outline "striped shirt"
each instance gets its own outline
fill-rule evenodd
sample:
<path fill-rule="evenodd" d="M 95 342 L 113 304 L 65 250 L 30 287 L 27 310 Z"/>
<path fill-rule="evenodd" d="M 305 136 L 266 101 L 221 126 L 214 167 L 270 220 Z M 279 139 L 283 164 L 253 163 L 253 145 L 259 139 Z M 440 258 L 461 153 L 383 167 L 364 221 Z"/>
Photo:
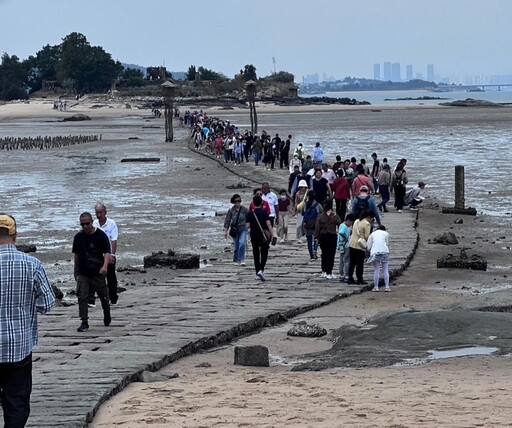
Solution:
<path fill-rule="evenodd" d="M 48 312 L 55 303 L 55 297 L 47 277 L 42 263 L 37 259 L 16 250 L 15 244 L 1 244 L 0 249 L 0 363 L 9 363 L 21 361 L 30 354 L 38 339 L 37 326 L 37 312 L 44 313 Z"/>

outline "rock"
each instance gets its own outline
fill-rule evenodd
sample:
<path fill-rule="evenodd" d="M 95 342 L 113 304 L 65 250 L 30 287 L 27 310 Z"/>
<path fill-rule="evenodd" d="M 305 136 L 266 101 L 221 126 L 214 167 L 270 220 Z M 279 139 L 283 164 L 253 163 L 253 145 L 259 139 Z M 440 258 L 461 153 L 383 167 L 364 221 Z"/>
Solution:
<path fill-rule="evenodd" d="M 446 232 L 442 234 L 437 236 L 432 240 L 436 243 L 444 245 L 454 245 L 458 244 L 458 241 L 455 234 L 451 232 Z"/>
<path fill-rule="evenodd" d="M 139 376 L 139 381 L 142 382 L 161 382 L 166 381 L 170 379 L 178 378 L 180 374 L 176 373 L 170 374 L 168 375 L 158 372 L 143 371 Z"/>
<path fill-rule="evenodd" d="M 456 224 L 463 224 L 463 219 L 459 217 L 460 218 L 455 219 L 454 222 Z"/>
<path fill-rule="evenodd" d="M 470 207 L 466 208 L 446 207 L 442 207 L 442 213 L 445 214 L 452 214 L 471 215 L 476 216 L 477 212 L 478 211 L 474 208 Z"/>
<path fill-rule="evenodd" d="M 57 299 L 59 300 L 63 299 L 64 295 L 62 291 L 56 286 L 52 284 L 51 286 L 54 294 Z"/>
<path fill-rule="evenodd" d="M 131 266 L 127 265 L 128 266 L 123 266 L 116 269 L 118 273 L 119 272 L 132 272 L 143 273 L 147 273 L 147 272 L 144 268 Z"/>
<path fill-rule="evenodd" d="M 195 366 L 197 368 L 208 368 L 212 367 L 210 363 L 206 362 L 203 362 Z"/>
<path fill-rule="evenodd" d="M 437 260 L 437 268 L 456 268 L 461 269 L 480 270 L 487 271 L 487 263 L 486 259 L 479 255 L 474 254 L 469 258 L 464 249 L 463 249 L 458 257 L 451 254 L 442 257 Z"/>
<path fill-rule="evenodd" d="M 260 345 L 256 345 L 254 346 L 236 346 L 234 350 L 234 364 L 237 365 L 247 366 L 264 367 L 269 367 L 269 355 L 268 348 Z"/>
<path fill-rule="evenodd" d="M 91 120 L 91 117 L 88 116 L 84 114 L 74 114 L 71 116 L 67 117 L 63 119 L 64 122 L 71 121 L 84 121 Z"/>
<path fill-rule="evenodd" d="M 296 325 L 291 328 L 287 333 L 288 336 L 309 337 L 321 337 L 327 335 L 326 329 L 322 328 L 318 324 L 310 325 L 304 324 L 306 325 Z"/>
<path fill-rule="evenodd" d="M 17 244 L 16 247 L 17 250 L 26 253 L 32 253 L 37 251 L 37 249 L 36 245 L 30 244 Z"/>
<path fill-rule="evenodd" d="M 173 250 L 169 250 L 167 254 L 162 252 L 154 253 L 152 255 L 144 257 L 144 268 L 153 267 L 157 267 L 168 266 L 174 269 L 195 269 L 199 268 L 200 262 L 200 256 L 197 254 L 176 254 Z"/>

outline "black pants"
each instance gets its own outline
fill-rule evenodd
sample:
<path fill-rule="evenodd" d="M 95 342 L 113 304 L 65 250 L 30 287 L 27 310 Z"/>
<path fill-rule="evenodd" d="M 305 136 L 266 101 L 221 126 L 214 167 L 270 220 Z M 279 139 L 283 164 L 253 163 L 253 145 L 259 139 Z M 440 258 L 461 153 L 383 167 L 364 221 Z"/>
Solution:
<path fill-rule="evenodd" d="M 319 235 L 319 244 L 322 252 L 321 255 L 321 263 L 322 271 L 331 276 L 333 268 L 335 259 L 337 241 L 337 235 L 328 233 Z"/>
<path fill-rule="evenodd" d="M 0 363 L 0 395 L 3 413 L 4 423 L 4 428 L 24 428 L 30 413 L 30 398 L 32 387 L 32 354 L 30 354 L 19 362 L 11 363 Z"/>
<path fill-rule="evenodd" d="M 281 154 L 280 159 L 280 168 L 283 168 L 284 165 L 287 169 L 289 166 L 289 153 L 288 151 L 284 152 L 284 150 Z"/>
<path fill-rule="evenodd" d="M 118 282 L 116 274 L 116 262 L 112 263 L 114 264 L 109 264 L 108 267 L 106 279 L 109 295 L 110 301 L 112 304 L 116 304 L 118 300 L 118 295 L 117 290 Z M 95 293 L 96 291 L 92 286 L 89 290 L 89 296 L 88 303 L 95 304 Z"/>
<path fill-rule="evenodd" d="M 347 199 L 335 199 L 336 207 L 336 213 L 341 219 L 343 221 L 345 220 L 347 204 Z"/>
<path fill-rule="evenodd" d="M 252 247 L 254 262 L 255 270 L 257 274 L 260 270 L 264 271 L 268 257 L 269 247 L 270 242 L 268 241 L 263 242 L 256 240 L 251 236 Z"/>
<path fill-rule="evenodd" d="M 363 277 L 364 263 L 366 252 L 363 250 L 355 249 L 350 246 L 350 260 L 348 278 L 353 280 L 354 269 L 356 272 L 357 282 L 363 282 Z"/>
<path fill-rule="evenodd" d="M 406 191 L 406 187 L 401 185 L 394 187 L 395 201 L 394 205 L 396 209 L 401 210 L 403 209 L 405 203 L 404 200 L 405 195 Z"/>

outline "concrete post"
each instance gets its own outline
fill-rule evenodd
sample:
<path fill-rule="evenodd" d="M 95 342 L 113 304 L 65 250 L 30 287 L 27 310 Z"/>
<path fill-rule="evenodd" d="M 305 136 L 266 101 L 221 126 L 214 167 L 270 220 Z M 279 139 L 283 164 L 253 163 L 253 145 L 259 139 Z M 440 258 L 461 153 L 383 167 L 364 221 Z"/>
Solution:
<path fill-rule="evenodd" d="M 465 179 L 464 172 L 464 166 L 460 165 L 456 165 L 455 168 L 455 209 L 465 209 L 465 192 L 464 183 Z"/>

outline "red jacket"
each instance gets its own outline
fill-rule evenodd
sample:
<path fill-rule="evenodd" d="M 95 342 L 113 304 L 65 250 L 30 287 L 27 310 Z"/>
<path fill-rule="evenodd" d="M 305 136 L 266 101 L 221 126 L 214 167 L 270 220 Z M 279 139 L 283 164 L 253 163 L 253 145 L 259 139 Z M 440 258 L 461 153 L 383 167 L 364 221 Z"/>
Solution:
<path fill-rule="evenodd" d="M 334 181 L 332 186 L 333 188 L 334 194 L 334 198 L 337 199 L 349 199 L 350 197 L 350 187 L 348 181 L 345 177 L 337 177 Z"/>

